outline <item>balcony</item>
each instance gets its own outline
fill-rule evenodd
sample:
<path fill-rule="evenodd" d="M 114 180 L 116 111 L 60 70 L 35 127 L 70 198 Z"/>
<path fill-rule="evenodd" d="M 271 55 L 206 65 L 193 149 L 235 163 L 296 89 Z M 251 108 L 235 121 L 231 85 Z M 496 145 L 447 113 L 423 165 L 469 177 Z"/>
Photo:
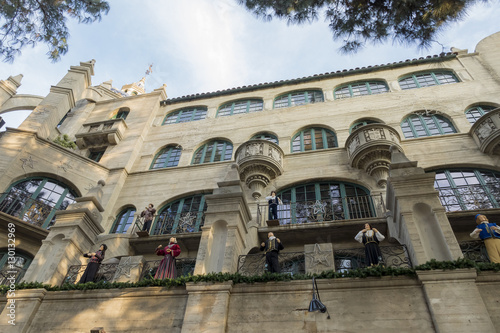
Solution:
<path fill-rule="evenodd" d="M 386 186 L 391 156 L 391 147 L 402 152 L 403 150 L 400 144 L 400 137 L 396 130 L 384 124 L 368 124 L 357 129 L 350 134 L 345 144 L 351 166 L 363 170 L 368 174 L 376 179 L 378 185 L 382 188 Z"/>
<path fill-rule="evenodd" d="M 478 210 L 500 208 L 500 188 L 495 184 L 487 184 L 468 185 L 458 186 L 451 188 L 443 188 L 439 189 L 439 196 L 441 203 L 447 212 L 461 211 Z"/>
<path fill-rule="evenodd" d="M 236 162 L 239 167 L 239 172 L 241 181 L 245 182 L 252 191 L 252 196 L 256 199 L 260 198 L 265 187 L 274 179 L 283 173 L 283 162 L 284 154 L 280 147 L 272 142 L 265 140 L 251 140 L 242 144 L 237 150 L 235 154 Z"/>
<path fill-rule="evenodd" d="M 2 212 L 17 218 L 25 222 L 39 227 L 46 228 L 50 227 L 55 221 L 54 215 L 55 211 L 54 207 L 47 203 L 22 193 L 11 192 L 0 194 L 1 201 L 0 204 L 0 212 Z"/>
<path fill-rule="evenodd" d="M 104 121 L 84 124 L 81 130 L 75 135 L 76 139 L 76 143 L 79 149 L 83 149 L 91 147 L 99 147 L 111 145 L 116 145 L 124 138 L 124 134 L 127 128 L 128 128 L 124 120 L 120 118 L 121 119 L 112 119 Z"/>
<path fill-rule="evenodd" d="M 481 151 L 486 154 L 493 155 L 500 155 L 500 107 L 485 114 L 474 123 L 471 128 L 470 132 L 469 132 Z"/>

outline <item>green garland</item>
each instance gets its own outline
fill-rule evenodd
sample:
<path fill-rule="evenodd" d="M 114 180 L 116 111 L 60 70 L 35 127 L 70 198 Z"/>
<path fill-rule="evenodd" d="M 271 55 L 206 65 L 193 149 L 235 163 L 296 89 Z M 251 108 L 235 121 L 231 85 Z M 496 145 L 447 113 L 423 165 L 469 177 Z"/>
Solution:
<path fill-rule="evenodd" d="M 467 269 L 476 269 L 476 271 L 489 271 L 500 272 L 500 264 L 492 263 L 477 263 L 468 259 L 460 259 L 453 261 L 437 261 L 434 259 L 424 264 L 412 268 L 399 268 L 378 266 L 374 267 L 350 270 L 346 272 L 336 272 L 332 270 L 323 272 L 319 274 L 295 274 L 295 275 L 272 273 L 265 273 L 261 275 L 251 276 L 245 276 L 238 273 L 212 273 L 204 275 L 192 275 L 184 276 L 174 279 L 162 279 L 164 280 L 146 278 L 138 282 L 104 282 L 102 281 L 97 283 L 89 282 L 82 284 L 72 284 L 66 283 L 61 286 L 53 286 L 35 282 L 28 283 L 24 282 L 15 285 L 15 290 L 44 288 L 48 291 L 81 290 L 106 289 L 117 289 L 159 286 L 168 288 L 178 286 L 184 286 L 188 283 L 208 282 L 217 283 L 231 281 L 235 284 L 242 283 L 260 283 L 299 280 L 310 280 L 313 276 L 317 279 L 360 278 L 388 276 L 404 276 L 415 277 L 418 270 L 444 270 Z M 10 287 L 3 284 L 0 288 L 0 294 L 6 294 Z"/>

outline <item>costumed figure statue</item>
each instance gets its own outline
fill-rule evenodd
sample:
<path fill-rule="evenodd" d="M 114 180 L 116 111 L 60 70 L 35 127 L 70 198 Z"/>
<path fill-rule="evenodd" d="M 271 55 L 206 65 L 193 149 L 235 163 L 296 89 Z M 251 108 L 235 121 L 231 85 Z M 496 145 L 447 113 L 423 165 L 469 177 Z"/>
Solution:
<path fill-rule="evenodd" d="M 370 223 L 365 223 L 365 228 L 359 232 L 355 237 L 355 240 L 365 245 L 365 256 L 366 264 L 368 267 L 377 265 L 384 260 L 383 259 L 378 243 L 386 238 L 376 229 L 371 227 Z"/>
<path fill-rule="evenodd" d="M 280 198 L 276 196 L 276 192 L 272 191 L 270 195 L 266 197 L 266 200 L 268 200 L 269 208 L 268 220 L 276 220 L 278 219 L 277 206 L 278 204 L 282 205 L 283 204 Z"/>
<path fill-rule="evenodd" d="M 89 262 L 84 273 L 80 279 L 78 283 L 93 282 L 98 271 L 101 263 L 103 261 L 107 247 L 107 244 L 101 244 L 99 250 L 94 253 L 90 252 L 83 255 L 84 257 L 91 258 Z"/>
<path fill-rule="evenodd" d="M 477 226 L 476 228 L 470 235 L 472 238 L 477 239 L 479 238 L 484 241 L 485 246 L 489 257 L 490 261 L 494 263 L 500 263 L 500 228 L 497 224 L 489 222 L 486 216 L 481 214 L 476 214 L 475 219 Z"/>
<path fill-rule="evenodd" d="M 278 256 L 279 255 L 279 251 L 285 249 L 279 238 L 276 238 L 272 232 L 268 232 L 268 239 L 264 242 L 261 243 L 260 251 L 265 250 L 266 256 L 266 263 L 269 273 L 280 273 L 280 268 Z"/>
<path fill-rule="evenodd" d="M 161 250 L 162 245 L 159 245 L 155 251 L 157 255 L 165 257 L 161 261 L 154 278 L 159 279 L 171 278 L 172 279 L 176 278 L 176 270 L 175 257 L 180 256 L 181 250 L 177 243 L 176 238 L 172 237 L 170 241 L 169 245 L 162 249 Z"/>
<path fill-rule="evenodd" d="M 153 219 L 155 212 L 156 214 L 156 209 L 155 209 L 153 204 L 151 202 L 141 213 L 141 217 L 144 217 L 144 223 L 142 229 L 142 231 L 147 231 L 149 232 Z"/>

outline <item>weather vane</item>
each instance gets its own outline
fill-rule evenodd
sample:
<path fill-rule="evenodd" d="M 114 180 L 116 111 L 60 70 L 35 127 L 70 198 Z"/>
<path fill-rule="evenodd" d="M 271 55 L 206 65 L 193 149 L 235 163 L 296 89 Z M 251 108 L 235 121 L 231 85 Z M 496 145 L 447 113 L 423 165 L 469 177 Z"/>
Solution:
<path fill-rule="evenodd" d="M 147 75 L 151 74 L 152 72 L 152 68 L 153 64 L 150 64 L 149 67 L 145 73 Z"/>

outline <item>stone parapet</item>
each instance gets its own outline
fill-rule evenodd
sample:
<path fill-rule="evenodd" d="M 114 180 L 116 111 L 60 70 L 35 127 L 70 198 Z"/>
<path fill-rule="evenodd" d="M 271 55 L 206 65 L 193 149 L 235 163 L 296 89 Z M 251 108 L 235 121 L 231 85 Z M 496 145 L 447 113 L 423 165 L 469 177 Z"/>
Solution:
<path fill-rule="evenodd" d="M 486 154 L 495 155 L 500 155 L 500 107 L 485 114 L 474 123 L 469 132 L 481 151 Z"/>

